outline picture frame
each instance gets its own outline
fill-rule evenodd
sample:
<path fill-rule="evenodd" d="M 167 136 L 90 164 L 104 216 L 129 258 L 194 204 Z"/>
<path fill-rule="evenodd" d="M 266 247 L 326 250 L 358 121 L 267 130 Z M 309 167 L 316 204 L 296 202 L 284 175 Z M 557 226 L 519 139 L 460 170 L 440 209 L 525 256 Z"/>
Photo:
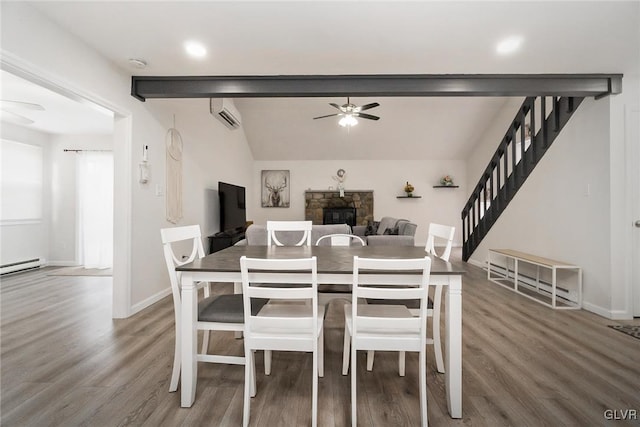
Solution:
<path fill-rule="evenodd" d="M 288 208 L 290 207 L 290 170 L 262 170 L 261 175 L 261 206 L 265 208 L 269 207 Z"/>

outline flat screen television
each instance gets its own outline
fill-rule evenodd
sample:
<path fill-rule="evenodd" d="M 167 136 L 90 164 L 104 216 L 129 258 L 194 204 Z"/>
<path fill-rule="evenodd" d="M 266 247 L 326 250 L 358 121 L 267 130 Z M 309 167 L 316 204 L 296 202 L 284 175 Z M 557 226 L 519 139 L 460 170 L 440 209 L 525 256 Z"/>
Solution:
<path fill-rule="evenodd" d="M 223 182 L 219 182 L 218 187 L 220 211 L 220 231 L 226 233 L 231 234 L 244 231 L 246 223 L 246 210 L 245 189 L 244 187 Z"/>

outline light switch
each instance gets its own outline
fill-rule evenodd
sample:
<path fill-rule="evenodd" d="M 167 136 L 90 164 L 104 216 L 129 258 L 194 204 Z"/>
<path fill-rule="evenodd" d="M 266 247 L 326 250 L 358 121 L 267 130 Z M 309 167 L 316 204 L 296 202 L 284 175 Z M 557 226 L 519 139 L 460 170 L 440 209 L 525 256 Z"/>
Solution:
<path fill-rule="evenodd" d="M 162 196 L 163 196 L 163 189 L 161 185 L 160 184 L 156 184 L 155 189 L 155 195 L 159 197 Z"/>

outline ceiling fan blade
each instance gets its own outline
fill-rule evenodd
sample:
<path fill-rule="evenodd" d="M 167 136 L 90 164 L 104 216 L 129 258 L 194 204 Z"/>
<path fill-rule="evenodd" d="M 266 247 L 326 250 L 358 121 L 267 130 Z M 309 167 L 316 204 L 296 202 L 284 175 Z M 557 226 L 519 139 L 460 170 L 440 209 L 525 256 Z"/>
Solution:
<path fill-rule="evenodd" d="M 325 118 L 335 116 L 341 115 L 338 113 L 334 113 L 336 114 L 332 114 L 316 117 L 313 118 L 314 120 L 317 119 Z"/>
<path fill-rule="evenodd" d="M 359 107 L 358 111 L 362 111 L 377 107 L 380 105 L 379 103 L 375 102 L 373 103 L 367 104 L 360 107 Z"/>
<path fill-rule="evenodd" d="M 328 104 L 334 107 L 339 110 L 344 112 L 344 111 L 343 107 L 342 107 L 337 104 L 333 103 L 330 103 Z"/>
<path fill-rule="evenodd" d="M 2 109 L 0 109 L 0 116 L 3 121 L 5 121 L 21 125 L 29 125 L 34 123 L 34 121 L 18 114 Z"/>
<path fill-rule="evenodd" d="M 363 113 L 354 113 L 353 115 L 357 117 L 366 119 L 375 120 L 379 120 L 380 118 L 380 117 L 369 114 Z"/>
<path fill-rule="evenodd" d="M 44 107 L 38 104 L 25 102 L 6 100 L 0 100 L 0 107 L 5 108 L 10 108 L 14 109 L 19 108 L 32 110 L 45 111 Z"/>

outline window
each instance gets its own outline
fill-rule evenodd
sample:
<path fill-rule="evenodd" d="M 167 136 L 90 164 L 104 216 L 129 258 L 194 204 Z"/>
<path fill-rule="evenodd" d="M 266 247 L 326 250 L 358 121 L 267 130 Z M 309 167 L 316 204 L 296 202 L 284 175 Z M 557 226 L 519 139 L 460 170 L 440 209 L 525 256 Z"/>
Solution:
<path fill-rule="evenodd" d="M 1 168 L 0 183 L 1 198 L 0 211 L 0 221 L 16 221 L 41 220 L 42 216 L 43 182 L 43 151 L 41 147 L 7 140 L 1 140 L 0 159 Z"/>

